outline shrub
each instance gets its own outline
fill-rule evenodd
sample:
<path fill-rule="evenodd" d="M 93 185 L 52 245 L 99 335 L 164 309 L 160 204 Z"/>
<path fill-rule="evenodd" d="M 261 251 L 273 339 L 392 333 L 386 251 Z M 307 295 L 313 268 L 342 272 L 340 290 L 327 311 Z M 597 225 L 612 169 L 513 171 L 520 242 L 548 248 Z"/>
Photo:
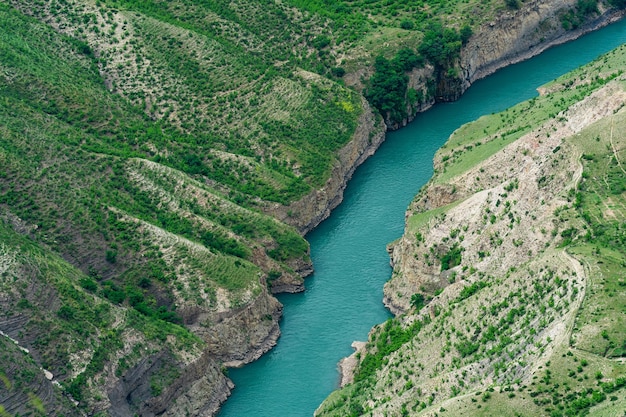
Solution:
<path fill-rule="evenodd" d="M 445 28 L 440 24 L 434 24 L 425 32 L 423 40 L 417 51 L 433 64 L 441 68 L 447 67 L 459 56 L 462 44 L 461 37 L 455 29 L 449 28 Z"/>
<path fill-rule="evenodd" d="M 447 270 L 452 268 L 460 264 L 462 260 L 461 254 L 462 248 L 456 243 L 447 253 L 440 257 L 441 267 L 441 271 Z"/>
<path fill-rule="evenodd" d="M 424 307 L 426 301 L 424 296 L 420 293 L 416 293 L 411 296 L 411 299 L 410 304 L 417 310 L 419 310 Z"/>
<path fill-rule="evenodd" d="M 323 49 L 324 48 L 329 45 L 331 41 L 329 37 L 325 35 L 320 35 L 313 39 L 312 43 L 315 48 L 319 50 Z"/>
<path fill-rule="evenodd" d="M 60 307 L 60 308 L 57 312 L 58 317 L 59 317 L 65 320 L 70 320 L 74 319 L 76 311 L 74 308 L 68 305 L 64 305 Z"/>
<path fill-rule="evenodd" d="M 400 26 L 403 29 L 408 30 L 412 30 L 414 27 L 414 22 L 408 19 L 406 19 L 401 21 Z"/>
<path fill-rule="evenodd" d="M 116 263 L 117 251 L 113 250 L 106 250 L 105 257 L 106 261 L 110 263 Z"/>
<path fill-rule="evenodd" d="M 105 298 L 116 304 L 120 304 L 126 299 L 126 295 L 123 289 L 119 288 L 116 284 L 111 281 L 107 281 L 103 283 L 103 294 Z"/>
<path fill-rule="evenodd" d="M 82 277 L 79 282 L 81 286 L 82 287 L 87 290 L 91 292 L 95 292 L 96 291 L 98 287 L 96 281 L 92 279 L 87 277 Z"/>
<path fill-rule="evenodd" d="M 487 286 L 487 283 L 486 283 L 482 281 L 478 281 L 464 288 L 461 291 L 456 301 L 460 301 L 465 299 L 468 298 L 473 295 L 481 289 Z"/>
<path fill-rule="evenodd" d="M 401 69 L 403 71 L 411 71 L 413 68 L 418 67 L 423 65 L 423 58 L 417 55 L 412 49 L 408 48 L 402 48 L 397 52 L 395 57 L 393 58 L 392 63 L 397 69 Z"/>
<path fill-rule="evenodd" d="M 463 45 L 467 44 L 467 43 L 473 34 L 473 32 L 470 26 L 469 25 L 465 25 L 461 28 L 460 33 L 460 35 L 461 41 Z"/>
<path fill-rule="evenodd" d="M 468 340 L 464 340 L 464 341 L 457 343 L 456 346 L 457 350 L 461 356 L 461 357 L 465 357 L 470 355 L 474 353 L 478 350 L 480 345 L 477 343 L 472 343 L 472 342 Z"/>
<path fill-rule="evenodd" d="M 341 78 L 345 75 L 346 72 L 344 68 L 340 67 L 332 67 L 331 70 L 332 75 L 336 77 Z"/>
<path fill-rule="evenodd" d="M 505 3 L 508 8 L 516 10 L 520 8 L 520 1 L 518 0 L 505 0 Z"/>

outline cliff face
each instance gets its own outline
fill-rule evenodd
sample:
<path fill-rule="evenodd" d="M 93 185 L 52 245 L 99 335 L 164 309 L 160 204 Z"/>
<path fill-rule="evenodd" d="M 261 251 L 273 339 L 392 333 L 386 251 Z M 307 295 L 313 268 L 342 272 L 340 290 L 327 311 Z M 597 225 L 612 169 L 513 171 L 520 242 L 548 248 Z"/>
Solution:
<path fill-rule="evenodd" d="M 592 31 L 617 20 L 623 16 L 623 11 L 605 8 L 599 3 L 600 13 L 588 16 L 578 29 L 566 30 L 561 22 L 561 16 L 576 7 L 578 1 L 570 0 L 556 2 L 541 0 L 525 2 L 520 10 L 505 13 L 479 30 L 462 50 L 460 66 L 463 72 L 464 90 L 475 81 L 488 75 L 503 67 L 529 58 L 540 53 L 551 46 L 572 40 L 587 32 Z"/>
<path fill-rule="evenodd" d="M 216 359 L 223 362 L 226 367 L 237 367 L 255 360 L 274 346 L 280 333 L 278 322 L 282 314 L 282 305 L 264 289 L 260 294 L 241 307 L 237 307 L 219 312 L 198 312 L 188 315 L 185 319 L 187 326 L 207 343 L 207 351 Z"/>
<path fill-rule="evenodd" d="M 114 305 L 95 295 L 81 291 L 76 282 L 86 279 L 81 273 L 54 255 L 39 248 L 0 220 L 0 242 L 22 243 L 21 251 L 0 243 L 0 312 L 0 343 L 14 365 L 0 369 L 0 397 L 5 410 L 12 414 L 42 409 L 44 415 L 80 415 L 87 403 L 93 412 L 105 411 L 112 416 L 127 416 L 137 414 L 144 416 L 165 415 L 169 416 L 212 415 L 227 398 L 233 385 L 223 371 L 226 366 L 239 366 L 254 360 L 274 346 L 280 334 L 278 322 L 282 313 L 282 305 L 260 284 L 246 293 L 232 296 L 241 298 L 240 306 L 229 305 L 227 294 L 219 293 L 220 303 L 212 307 L 201 307 L 202 303 L 184 306 L 185 300 L 181 296 L 179 311 L 186 329 L 166 323 L 151 321 L 127 306 Z M 86 316 L 90 325 L 79 324 Z"/>
<path fill-rule="evenodd" d="M 421 97 L 416 101 L 412 102 L 408 100 L 405 111 L 408 116 L 399 122 L 393 121 L 385 117 L 385 122 L 387 130 L 396 130 L 405 126 L 413 120 L 417 114 L 427 110 L 433 106 L 437 100 L 432 91 L 429 91 L 429 85 L 436 85 L 438 75 L 432 65 L 428 64 L 421 68 L 415 68 L 408 73 L 408 79 L 407 90 L 415 93 L 415 95 Z"/>
<path fill-rule="evenodd" d="M 184 368 L 180 377 L 168 385 L 160 396 L 138 404 L 141 416 L 157 416 L 180 417 L 190 415 L 202 416 L 215 414 L 219 409 L 220 405 L 227 399 L 230 391 L 234 386 L 230 380 L 224 375 L 220 363 L 214 360 L 209 353 L 205 353 L 195 361 Z M 118 408 L 118 404 L 125 405 L 124 397 L 120 397 L 120 402 L 114 404 L 109 411 L 111 415 L 126 416 L 131 414 L 131 409 Z M 120 385 L 122 395 L 129 390 L 123 386 L 127 381 L 122 381 Z M 146 381 L 145 374 L 140 374 L 136 382 Z"/>
<path fill-rule="evenodd" d="M 174 384 L 169 387 L 166 394 L 160 398 L 158 403 L 150 404 L 150 408 L 155 410 L 155 415 L 173 417 L 181 417 L 189 415 L 214 415 L 222 404 L 227 398 L 230 391 L 234 386 L 230 380 L 224 376 L 219 365 L 207 357 L 203 357 L 202 363 L 193 365 L 186 370 L 190 379 L 182 379 L 178 385 Z"/>
<path fill-rule="evenodd" d="M 459 77 L 451 77 L 446 74 L 438 73 L 431 67 L 409 73 L 409 87 L 419 91 L 427 92 L 426 81 L 433 80 L 436 86 L 434 96 L 421 106 L 407 105 L 408 118 L 399 123 L 386 121 L 390 130 L 401 128 L 411 121 L 416 114 L 428 108 L 435 102 L 455 101 L 477 80 L 483 78 L 499 69 L 511 64 L 522 61 L 538 54 L 551 46 L 569 41 L 617 20 L 623 16 L 624 12 L 599 5 L 599 13 L 587 16 L 577 29 L 565 29 L 561 21 L 561 16 L 575 9 L 577 5 L 577 0 L 566 0 L 558 2 L 546 0 L 537 0 L 522 2 L 520 9 L 506 11 L 490 22 L 477 29 L 468 42 L 461 50 L 461 55 L 458 63 Z"/>

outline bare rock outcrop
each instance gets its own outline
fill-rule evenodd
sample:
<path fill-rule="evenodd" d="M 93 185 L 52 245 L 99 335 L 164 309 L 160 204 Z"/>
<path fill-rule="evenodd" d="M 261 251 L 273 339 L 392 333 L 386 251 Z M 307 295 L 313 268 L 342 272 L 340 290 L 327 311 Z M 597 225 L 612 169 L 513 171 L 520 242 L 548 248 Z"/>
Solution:
<path fill-rule="evenodd" d="M 220 313 L 204 312 L 197 314 L 192 322 L 188 322 L 187 326 L 207 343 L 207 351 L 211 352 L 212 356 L 223 362 L 226 367 L 238 367 L 255 360 L 274 346 L 280 334 L 278 322 L 282 314 L 282 305 L 270 294 L 265 290 L 251 302 L 240 308 L 236 308 Z"/>
<path fill-rule="evenodd" d="M 188 328 L 205 341 L 207 345 L 201 355 L 189 363 L 183 363 L 165 350 L 142 358 L 138 364 L 124 373 L 108 391 L 110 403 L 109 413 L 113 416 L 128 416 L 139 410 L 140 415 L 149 416 L 157 416 L 214 415 L 222 404 L 228 397 L 234 385 L 222 371 L 228 367 L 238 367 L 257 359 L 275 345 L 280 333 L 278 322 L 282 313 L 282 306 L 268 291 L 264 291 L 249 303 L 239 308 L 220 312 L 192 311 L 188 309 L 184 311 L 184 317 Z M 151 381 L 169 368 L 173 367 L 179 376 L 164 386 L 162 392 L 155 397 Z"/>
<path fill-rule="evenodd" d="M 234 385 L 224 374 L 220 365 L 209 353 L 205 353 L 196 361 L 185 368 L 183 374 L 173 383 L 167 387 L 160 396 L 148 402 L 144 408 L 146 413 L 150 412 L 160 416 L 175 417 L 190 415 L 212 415 L 216 413 L 221 405 L 227 398 Z"/>
<path fill-rule="evenodd" d="M 356 351 L 349 356 L 342 359 L 339 363 L 339 368 L 341 376 L 340 386 L 343 387 L 349 384 L 354 382 L 355 374 L 356 370 L 358 366 L 361 355 L 365 353 L 366 342 L 358 341 L 354 341 L 351 346 Z"/>
<path fill-rule="evenodd" d="M 480 28 L 471 38 L 466 46 L 462 49 L 460 66 L 463 72 L 463 90 L 467 89 L 474 81 L 483 78 L 501 68 L 530 58 L 541 53 L 549 47 L 575 39 L 584 34 L 609 24 L 619 19 L 623 16 L 624 11 L 602 8 L 598 14 L 590 16 L 584 24 L 574 30 L 566 30 L 561 23 L 560 15 L 575 8 L 577 4 L 577 0 L 565 0 L 557 2 L 544 0 L 524 2 L 520 9 L 504 13 L 496 19 Z"/>

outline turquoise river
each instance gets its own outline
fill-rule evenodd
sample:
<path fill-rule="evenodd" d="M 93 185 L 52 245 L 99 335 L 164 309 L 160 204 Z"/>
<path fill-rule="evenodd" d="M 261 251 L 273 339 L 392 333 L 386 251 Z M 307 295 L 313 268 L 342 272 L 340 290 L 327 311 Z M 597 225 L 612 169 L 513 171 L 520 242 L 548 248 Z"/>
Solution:
<path fill-rule="evenodd" d="M 357 170 L 346 191 L 344 201 L 325 222 L 308 235 L 315 272 L 306 282 L 306 292 L 299 294 L 278 296 L 284 306 L 284 317 L 281 323 L 282 335 L 276 347 L 257 361 L 240 369 L 231 369 L 229 375 L 236 385 L 231 397 L 224 405 L 218 417 L 287 417 L 312 416 L 316 408 L 339 385 L 338 361 L 352 352 L 351 343 L 355 340 L 365 341 L 372 326 L 385 321 L 391 315 L 382 304 L 382 288 L 391 271 L 385 245 L 402 236 L 405 210 L 413 197 L 432 175 L 432 160 L 435 152 L 458 127 L 485 114 L 499 111 L 537 95 L 537 87 L 569 71 L 626 42 L 626 19 L 566 44 L 555 47 L 532 59 L 506 68 L 474 84 L 458 102 L 441 104 L 420 115 L 407 127 L 389 134 L 377 153 Z"/>

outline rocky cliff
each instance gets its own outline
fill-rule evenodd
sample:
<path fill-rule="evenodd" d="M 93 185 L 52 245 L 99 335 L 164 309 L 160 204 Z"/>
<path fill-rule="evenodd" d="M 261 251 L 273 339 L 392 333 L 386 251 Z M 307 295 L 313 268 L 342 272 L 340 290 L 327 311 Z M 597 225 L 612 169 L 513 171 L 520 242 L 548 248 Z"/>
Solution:
<path fill-rule="evenodd" d="M 511 10 L 502 14 L 476 31 L 462 51 L 460 63 L 463 92 L 475 81 L 488 75 L 505 66 L 527 59 L 540 53 L 551 46 L 572 40 L 587 32 L 597 29 L 621 18 L 624 12 L 610 7 L 603 3 L 598 3 L 598 11 L 581 17 L 575 28 L 563 22 L 566 14 L 575 12 L 579 6 L 577 1 L 573 0 L 558 1 L 535 0 L 524 2 L 519 10 Z"/>
<path fill-rule="evenodd" d="M 443 72 L 445 68 L 438 72 L 431 66 L 409 73 L 409 87 L 424 94 L 429 99 L 419 105 L 407 103 L 408 118 L 399 123 L 386 120 L 389 129 L 393 130 L 403 127 L 414 118 L 416 114 L 428 108 L 436 102 L 457 100 L 474 82 L 508 65 L 525 60 L 540 53 L 551 46 L 566 42 L 618 20 L 624 15 L 624 11 L 613 8 L 603 3 L 599 3 L 597 12 L 580 17 L 575 27 L 564 23 L 564 17 L 576 13 L 579 6 L 577 0 L 568 0 L 556 2 L 548 0 L 535 0 L 520 3 L 519 9 L 507 10 L 499 14 L 492 20 L 478 27 L 461 50 L 460 59 L 452 65 L 458 69 L 456 77 Z M 435 91 L 428 94 L 427 82 L 436 85 Z"/>

